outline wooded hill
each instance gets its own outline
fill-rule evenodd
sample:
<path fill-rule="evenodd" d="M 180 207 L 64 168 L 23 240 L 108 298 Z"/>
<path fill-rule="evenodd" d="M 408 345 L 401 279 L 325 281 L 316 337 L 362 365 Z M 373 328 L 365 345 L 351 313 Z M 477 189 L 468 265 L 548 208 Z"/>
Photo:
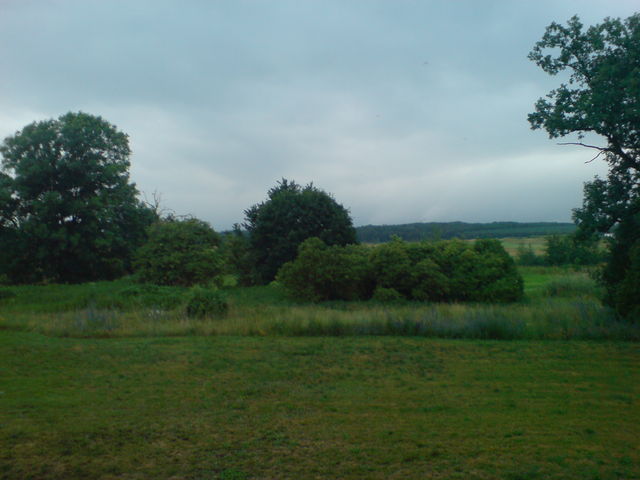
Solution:
<path fill-rule="evenodd" d="M 557 235 L 569 234 L 575 231 L 576 227 L 573 223 L 549 222 L 527 223 L 509 222 L 476 223 L 454 222 L 432 222 L 428 223 L 415 223 L 395 225 L 369 225 L 356 227 L 358 241 L 366 243 L 382 243 L 388 241 L 393 234 L 407 241 L 432 240 L 458 238 L 462 239 L 485 238 L 500 238 Z"/>

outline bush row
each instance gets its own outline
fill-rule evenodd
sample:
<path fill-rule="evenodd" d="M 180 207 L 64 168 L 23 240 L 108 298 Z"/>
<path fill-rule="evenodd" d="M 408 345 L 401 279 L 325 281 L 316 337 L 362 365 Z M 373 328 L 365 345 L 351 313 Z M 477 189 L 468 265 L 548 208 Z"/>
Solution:
<path fill-rule="evenodd" d="M 409 300 L 447 302 L 511 302 L 520 300 L 523 295 L 523 281 L 517 270 L 514 262 L 498 240 L 479 240 L 473 243 L 456 240 L 435 242 L 407 243 L 397 238 L 388 243 L 377 246 L 350 245 L 346 246 L 328 246 L 317 238 L 311 238 L 301 244 L 296 259 L 283 265 L 276 278 L 293 297 L 314 302 L 330 300 L 365 300 L 371 298 L 382 301 Z"/>

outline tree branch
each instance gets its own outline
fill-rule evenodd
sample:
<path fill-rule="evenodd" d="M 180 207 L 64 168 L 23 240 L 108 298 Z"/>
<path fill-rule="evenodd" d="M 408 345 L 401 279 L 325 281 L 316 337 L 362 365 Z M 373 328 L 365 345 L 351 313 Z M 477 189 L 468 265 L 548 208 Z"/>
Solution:
<path fill-rule="evenodd" d="M 558 143 L 558 145 L 576 145 L 599 150 L 602 152 L 611 151 L 611 149 L 603 147 L 601 147 L 593 145 L 585 144 L 581 142 L 564 142 L 562 143 Z"/>
<path fill-rule="evenodd" d="M 612 152 L 612 150 L 608 148 L 600 147 L 593 145 L 585 144 L 581 142 L 565 142 L 561 143 L 558 143 L 558 145 L 576 145 L 594 149 L 599 150 L 599 151 L 594 157 L 584 163 L 590 163 L 597 159 L 599 156 L 606 152 Z"/>

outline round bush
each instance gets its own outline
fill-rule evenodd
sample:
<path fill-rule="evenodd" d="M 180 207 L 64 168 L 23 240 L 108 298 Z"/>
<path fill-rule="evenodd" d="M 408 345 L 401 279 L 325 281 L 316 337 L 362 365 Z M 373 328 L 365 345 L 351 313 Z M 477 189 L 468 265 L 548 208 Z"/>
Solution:
<path fill-rule="evenodd" d="M 148 240 L 136 253 L 134 264 L 138 278 L 141 282 L 169 286 L 190 286 L 198 284 L 220 283 L 224 267 L 224 261 L 221 253 L 218 248 L 220 241 L 219 235 L 205 222 L 193 218 L 183 220 L 169 219 L 163 220 L 154 224 L 147 230 Z"/>
<path fill-rule="evenodd" d="M 228 311 L 228 304 L 225 297 L 219 291 L 198 287 L 192 289 L 186 307 L 186 312 L 188 317 L 198 318 L 209 317 L 224 317 Z"/>

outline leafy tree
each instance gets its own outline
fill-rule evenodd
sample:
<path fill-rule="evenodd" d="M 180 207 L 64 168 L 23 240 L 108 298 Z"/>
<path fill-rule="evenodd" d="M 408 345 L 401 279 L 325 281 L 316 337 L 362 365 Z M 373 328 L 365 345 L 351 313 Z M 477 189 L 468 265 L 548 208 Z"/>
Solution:
<path fill-rule="evenodd" d="M 223 271 L 224 265 L 223 256 L 219 250 L 220 236 L 205 222 L 193 218 L 181 220 L 171 217 L 151 225 L 148 229 L 148 241 L 136 251 L 134 263 L 140 281 L 162 285 L 190 286 L 195 284 L 220 283 L 220 275 Z"/>
<path fill-rule="evenodd" d="M 249 248 L 258 281 L 264 283 L 274 279 L 278 270 L 284 263 L 295 259 L 298 247 L 306 238 L 317 237 L 328 245 L 344 245 L 357 243 L 355 231 L 348 210 L 334 200 L 332 196 L 310 184 L 302 187 L 294 182 L 283 179 L 276 186 L 269 190 L 268 199 L 245 210 L 246 220 L 244 225 L 249 235 Z"/>
<path fill-rule="evenodd" d="M 130 269 L 133 250 L 145 239 L 144 229 L 156 219 L 154 212 L 138 200 L 135 184 L 129 182 L 130 151 L 127 136 L 102 118 L 83 113 L 68 113 L 58 118 L 32 123 L 6 139 L 0 147 L 2 170 L 0 174 L 0 247 L 3 252 L 0 268 L 15 282 L 41 281 L 81 281 L 117 277 Z"/>
<path fill-rule="evenodd" d="M 599 239 L 592 236 L 584 237 L 573 235 L 560 236 L 554 235 L 546 238 L 545 254 L 544 259 L 546 264 L 555 266 L 568 265 L 594 265 L 604 261 L 604 254 L 599 247 Z"/>
<path fill-rule="evenodd" d="M 222 244 L 221 248 L 227 273 L 235 276 L 239 285 L 246 286 L 254 284 L 254 270 L 249 248 L 249 241 L 247 233 L 241 229 L 240 225 L 234 224 L 232 231 L 225 234 L 222 239 Z"/>
<path fill-rule="evenodd" d="M 638 240 L 640 232 L 640 59 L 640 14 L 635 14 L 624 20 L 607 18 L 600 24 L 585 29 L 577 17 L 570 18 L 566 26 L 554 23 L 548 26 L 544 35 L 529 54 L 529 58 L 550 75 L 569 72 L 568 83 L 563 83 L 544 98 L 537 101 L 534 112 L 529 115 L 528 119 L 533 129 L 544 128 L 552 139 L 576 133 L 579 141 L 571 143 L 594 149 L 610 165 L 607 179 L 598 178 L 586 184 L 583 207 L 574 211 L 574 218 L 583 236 L 613 232 L 612 259 L 604 270 L 603 278 L 608 291 L 609 302 L 616 306 L 617 291 L 628 275 L 635 276 L 635 264 L 630 260 L 631 249 Z M 586 133 L 596 133 L 604 139 L 604 144 L 596 145 L 584 143 Z M 640 305 L 640 297 L 635 301 Z"/>

